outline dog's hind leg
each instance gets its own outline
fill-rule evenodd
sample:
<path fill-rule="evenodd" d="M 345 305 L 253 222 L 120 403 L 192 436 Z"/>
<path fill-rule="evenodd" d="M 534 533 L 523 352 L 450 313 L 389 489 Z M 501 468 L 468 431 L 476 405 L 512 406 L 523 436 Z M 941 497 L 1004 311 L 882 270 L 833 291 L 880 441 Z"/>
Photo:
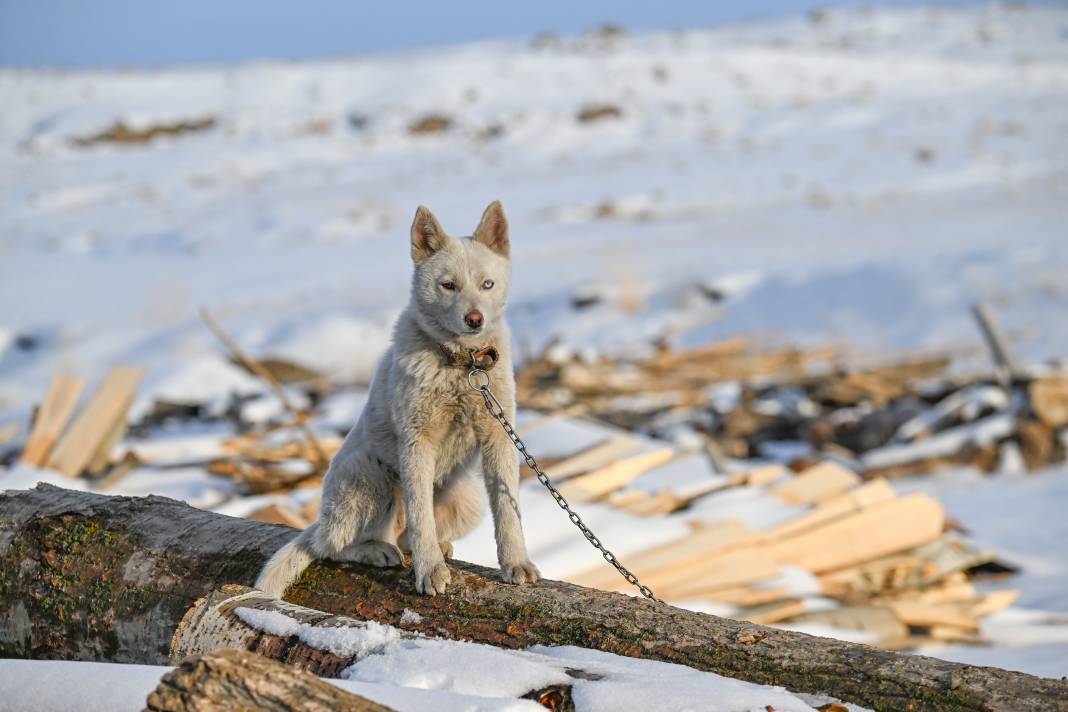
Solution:
<path fill-rule="evenodd" d="M 396 522 L 403 517 L 403 510 L 398 511 L 399 497 L 396 493 L 396 485 L 378 466 L 374 459 L 356 455 L 346 461 L 345 468 L 327 478 L 317 530 L 309 543 L 317 558 L 364 563 L 379 566 L 395 566 L 402 562 L 400 552 L 396 545 Z"/>
<path fill-rule="evenodd" d="M 397 544 L 398 536 L 404 525 L 404 516 L 403 499 L 399 491 L 395 487 L 388 507 L 384 508 L 354 542 L 345 547 L 340 556 L 342 560 L 382 567 L 399 566 L 403 564 L 403 556 Z"/>

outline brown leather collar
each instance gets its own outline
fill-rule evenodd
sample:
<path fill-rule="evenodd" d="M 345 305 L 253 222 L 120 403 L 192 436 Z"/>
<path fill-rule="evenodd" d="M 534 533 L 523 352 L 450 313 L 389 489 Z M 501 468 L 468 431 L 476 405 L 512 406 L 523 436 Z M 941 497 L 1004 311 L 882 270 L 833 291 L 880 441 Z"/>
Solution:
<path fill-rule="evenodd" d="M 483 370 L 487 371 L 493 368 L 499 359 L 498 349 L 491 345 L 487 345 L 479 349 L 472 349 L 460 351 L 454 351 L 439 343 L 439 350 L 448 365 L 460 368 L 470 368 L 474 365 Z"/>

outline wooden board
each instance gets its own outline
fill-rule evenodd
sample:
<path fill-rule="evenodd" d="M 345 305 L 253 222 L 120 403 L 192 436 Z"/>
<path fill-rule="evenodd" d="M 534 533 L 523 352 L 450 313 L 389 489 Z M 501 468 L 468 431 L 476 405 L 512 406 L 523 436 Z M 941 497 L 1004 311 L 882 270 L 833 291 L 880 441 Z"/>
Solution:
<path fill-rule="evenodd" d="M 756 486 L 762 486 L 767 485 L 780 479 L 788 474 L 791 470 L 780 464 L 770 464 L 751 469 L 745 472 L 732 475 L 732 481 L 737 484 L 741 485 Z"/>
<path fill-rule="evenodd" d="M 937 501 L 921 493 L 915 493 L 841 518 L 788 538 L 765 545 L 765 553 L 775 561 L 782 564 L 792 564 L 816 574 L 862 563 L 873 559 L 909 549 L 933 541 L 941 536 L 944 519 L 944 510 Z"/>
<path fill-rule="evenodd" d="M 806 609 L 805 602 L 801 599 L 792 598 L 778 601 L 745 609 L 735 616 L 730 617 L 763 625 L 769 625 L 782 622 L 800 615 L 804 613 Z"/>
<path fill-rule="evenodd" d="M 626 436 L 618 436 L 595 444 L 561 460 L 550 467 L 547 473 L 555 483 L 605 466 L 617 460 L 633 453 L 641 447 L 641 443 L 637 439 Z"/>
<path fill-rule="evenodd" d="M 280 524 L 292 527 L 298 529 L 303 529 L 307 527 L 309 523 L 298 513 L 285 505 L 277 504 L 269 504 L 253 512 L 244 518 L 271 524 Z"/>
<path fill-rule="evenodd" d="M 52 379 L 40 406 L 29 438 L 20 459 L 21 463 L 39 467 L 44 465 L 55 443 L 71 415 L 84 386 L 83 380 L 57 373 Z"/>
<path fill-rule="evenodd" d="M 559 489 L 568 498 L 574 501 L 593 501 L 601 498 L 624 486 L 646 472 L 667 463 L 675 455 L 671 448 L 660 448 L 655 450 L 618 461 L 596 470 L 573 478 L 564 483 Z"/>
<path fill-rule="evenodd" d="M 756 534 L 753 530 L 738 519 L 724 519 L 706 524 L 688 537 L 620 557 L 626 566 L 640 578 L 664 569 L 678 568 L 695 560 L 699 561 L 731 545 L 747 541 Z M 568 581 L 581 585 L 597 588 L 607 588 L 617 586 L 618 574 L 613 568 L 600 565 L 592 569 L 567 577 Z"/>
<path fill-rule="evenodd" d="M 1020 594 L 1020 590 L 1011 589 L 992 592 L 981 597 L 978 602 L 972 605 L 971 610 L 972 614 L 978 617 L 985 617 L 999 612 L 1008 607 L 1018 599 Z"/>
<path fill-rule="evenodd" d="M 893 499 L 896 495 L 887 479 L 879 478 L 819 503 L 813 510 L 771 529 L 767 533 L 768 538 L 783 538 L 812 528 L 840 517 Z"/>
<path fill-rule="evenodd" d="M 770 603 L 784 599 L 791 595 L 791 591 L 787 588 L 777 587 L 765 587 L 749 585 L 717 589 L 700 597 L 711 601 L 725 603 L 737 606 L 756 606 Z"/>
<path fill-rule="evenodd" d="M 88 465 L 104 441 L 114 430 L 117 421 L 125 421 L 127 411 L 132 404 L 136 387 L 143 374 L 143 368 L 120 366 L 112 369 L 103 383 L 57 444 L 48 460 L 48 466 L 72 477 L 78 476 Z"/>
<path fill-rule="evenodd" d="M 729 550 L 701 561 L 698 571 L 684 573 L 677 568 L 643 576 L 642 580 L 661 596 L 677 600 L 690 597 L 698 597 L 716 589 L 752 583 L 776 577 L 781 573 L 780 567 L 763 552 L 753 549 Z"/>
<path fill-rule="evenodd" d="M 908 633 L 908 628 L 888 608 L 872 606 L 845 606 L 831 610 L 806 613 L 794 620 L 795 623 L 800 622 L 816 623 L 849 630 L 864 631 L 875 635 L 882 641 L 904 638 Z"/>
<path fill-rule="evenodd" d="M 904 600 L 889 603 L 888 607 L 902 622 L 909 626 L 918 627 L 926 627 L 942 625 L 971 630 L 978 630 L 978 618 L 970 612 L 968 605 L 954 603 L 932 604 Z"/>
<path fill-rule="evenodd" d="M 847 491 L 861 480 L 856 474 L 836 463 L 829 461 L 825 461 L 806 469 L 792 479 L 768 490 L 775 496 L 786 504 L 795 505 L 811 505 Z"/>

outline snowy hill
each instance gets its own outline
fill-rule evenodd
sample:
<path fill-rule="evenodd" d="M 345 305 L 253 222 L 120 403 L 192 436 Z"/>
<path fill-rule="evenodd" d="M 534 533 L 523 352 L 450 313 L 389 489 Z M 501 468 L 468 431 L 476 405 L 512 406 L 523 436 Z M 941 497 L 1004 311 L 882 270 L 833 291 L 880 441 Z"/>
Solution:
<path fill-rule="evenodd" d="M 537 353 L 549 342 L 577 352 L 647 350 L 656 338 L 690 345 L 742 333 L 778 343 L 841 344 L 866 353 L 910 349 L 975 349 L 981 341 L 967 309 L 978 298 L 993 304 L 1023 358 L 1033 361 L 1068 358 L 1068 239 L 1068 9 L 999 5 L 972 9 L 840 10 L 747 26 L 634 35 L 612 31 L 315 63 L 262 63 L 146 71 L 0 70 L 0 425 L 25 422 L 52 374 L 60 368 L 96 382 L 117 362 L 147 367 L 135 415 L 157 398 L 218 400 L 252 387 L 250 377 L 229 365 L 196 314 L 207 305 L 250 352 L 292 358 L 348 383 L 366 383 L 408 293 L 408 226 L 417 204 L 429 205 L 453 234 L 469 234 L 488 201 L 501 199 L 511 222 L 515 269 L 510 314 L 519 354 Z M 1043 538 L 1001 525 L 1003 484 L 972 479 L 915 485 L 948 495 L 952 514 L 971 513 L 997 544 L 1031 557 L 1039 574 L 1021 600 L 1064 617 L 1064 584 L 1063 471 L 1033 480 L 1011 500 L 1023 509 L 1041 503 Z M 246 504 L 226 503 L 204 472 L 183 470 L 167 475 L 132 473 L 121 491 L 165 494 L 242 515 Z M 585 547 L 537 488 L 523 492 L 535 543 L 551 568 Z M 1035 647 L 956 655 L 1045 674 L 1064 673 Z M 603 517 L 613 543 L 636 537 L 631 520 Z M 343 425 L 363 406 L 359 397 L 335 403 L 328 418 Z M 458 552 L 473 559 L 491 544 L 482 528 Z M 1002 643 L 1029 645 L 1010 619 Z M 3 487 L 28 485 L 39 473 L 19 471 Z M 581 312 L 569 307 L 576 297 L 597 302 Z M 739 706 L 773 698 L 739 695 Z M 972 364 L 985 367 L 985 351 L 975 350 Z M 1044 641 L 1066 648 L 1063 633 Z"/>

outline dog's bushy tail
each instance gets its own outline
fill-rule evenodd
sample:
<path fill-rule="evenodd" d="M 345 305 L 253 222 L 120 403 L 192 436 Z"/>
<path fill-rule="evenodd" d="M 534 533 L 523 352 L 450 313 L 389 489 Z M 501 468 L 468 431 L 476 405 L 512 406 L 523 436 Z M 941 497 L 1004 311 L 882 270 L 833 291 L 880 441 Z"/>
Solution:
<path fill-rule="evenodd" d="M 313 524 L 281 548 L 268 560 L 255 582 L 255 588 L 277 598 L 282 598 L 287 589 L 316 558 L 308 544 L 318 524 Z"/>

